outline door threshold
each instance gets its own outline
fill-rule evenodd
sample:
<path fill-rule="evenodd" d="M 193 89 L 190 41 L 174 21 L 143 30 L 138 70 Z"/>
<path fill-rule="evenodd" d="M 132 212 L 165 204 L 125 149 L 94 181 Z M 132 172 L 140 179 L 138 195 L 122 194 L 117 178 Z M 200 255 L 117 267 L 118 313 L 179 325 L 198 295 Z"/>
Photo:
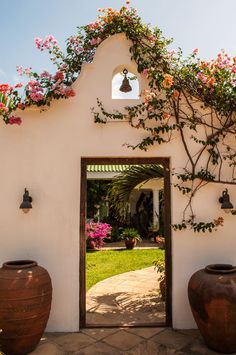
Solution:
<path fill-rule="evenodd" d="M 140 323 L 138 324 L 111 324 L 113 325 L 105 324 L 87 324 L 86 323 L 85 328 L 151 328 L 151 327 L 155 328 L 159 328 L 168 327 L 166 323 Z"/>

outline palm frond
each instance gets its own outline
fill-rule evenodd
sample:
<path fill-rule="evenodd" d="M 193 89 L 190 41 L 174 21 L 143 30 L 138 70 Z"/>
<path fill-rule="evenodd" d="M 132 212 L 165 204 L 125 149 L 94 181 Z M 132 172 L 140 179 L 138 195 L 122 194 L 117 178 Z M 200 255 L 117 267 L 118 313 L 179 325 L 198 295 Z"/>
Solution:
<path fill-rule="evenodd" d="M 142 183 L 144 184 L 151 179 L 156 178 L 163 178 L 164 174 L 163 168 L 161 165 L 153 164 L 145 164 L 141 165 L 136 165 L 130 166 L 127 170 L 116 176 L 112 181 L 110 187 L 108 191 L 109 200 L 119 220 L 124 221 L 126 216 L 126 212 L 125 205 L 128 203 L 131 192 L 136 186 Z"/>

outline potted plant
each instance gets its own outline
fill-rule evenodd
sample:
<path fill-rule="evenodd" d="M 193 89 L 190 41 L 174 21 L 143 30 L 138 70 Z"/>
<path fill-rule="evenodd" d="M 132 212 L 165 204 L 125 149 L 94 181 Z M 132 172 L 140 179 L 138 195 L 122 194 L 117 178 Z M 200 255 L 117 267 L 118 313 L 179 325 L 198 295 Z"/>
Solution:
<path fill-rule="evenodd" d="M 160 287 L 161 300 L 164 301 L 165 301 L 166 295 L 166 285 L 165 268 L 165 262 L 162 260 L 158 259 L 153 262 L 155 266 L 155 270 L 157 271 L 158 275 L 159 289 Z"/>
<path fill-rule="evenodd" d="M 122 233 L 121 236 L 121 240 L 122 238 L 125 242 L 126 248 L 129 249 L 133 249 L 137 243 L 137 241 L 141 242 L 142 239 L 141 238 L 138 232 L 135 228 L 125 228 Z"/>
<path fill-rule="evenodd" d="M 159 235 L 156 235 L 154 238 L 155 243 L 157 243 L 157 244 L 160 249 L 164 249 L 165 247 L 165 238 Z"/>
<path fill-rule="evenodd" d="M 97 222 L 91 221 L 88 223 L 86 223 L 86 228 L 85 232 L 86 238 L 87 248 L 90 249 L 96 250 L 101 248 L 104 244 L 104 239 L 110 237 L 112 229 L 112 227 L 107 223 Z"/>

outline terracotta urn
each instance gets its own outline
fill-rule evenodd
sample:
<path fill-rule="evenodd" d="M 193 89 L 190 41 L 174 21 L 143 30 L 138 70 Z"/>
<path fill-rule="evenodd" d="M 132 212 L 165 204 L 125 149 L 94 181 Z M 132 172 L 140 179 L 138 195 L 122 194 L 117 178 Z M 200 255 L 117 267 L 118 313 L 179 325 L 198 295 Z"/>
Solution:
<path fill-rule="evenodd" d="M 133 249 L 136 245 L 137 243 L 135 238 L 131 239 L 125 239 L 125 243 L 126 249 L 130 249 L 129 250 Z"/>
<path fill-rule="evenodd" d="M 49 316 L 51 306 L 52 292 L 52 286 L 50 277 L 47 271 L 42 267 L 38 265 L 35 261 L 27 260 L 18 260 L 4 263 L 0 271 L 0 330 L 0 340 L 1 350 L 7 355 L 25 355 L 33 351 L 39 342 L 45 329 Z"/>
<path fill-rule="evenodd" d="M 231 353 L 236 352 L 236 267 L 229 264 L 212 264 L 214 265 L 209 265 L 193 274 L 189 282 L 188 291 L 189 301 L 194 318 L 201 333 L 208 347 L 218 352 L 225 353 Z"/>

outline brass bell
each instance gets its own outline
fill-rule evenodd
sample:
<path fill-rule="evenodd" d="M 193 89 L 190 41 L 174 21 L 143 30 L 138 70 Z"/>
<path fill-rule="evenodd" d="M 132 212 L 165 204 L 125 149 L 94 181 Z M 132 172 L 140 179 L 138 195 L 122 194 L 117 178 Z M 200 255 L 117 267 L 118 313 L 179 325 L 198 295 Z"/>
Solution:
<path fill-rule="evenodd" d="M 127 77 L 128 71 L 129 70 L 125 69 L 123 70 L 124 78 L 121 85 L 119 89 L 120 91 L 125 93 L 128 92 L 132 91 L 132 87 L 130 86 L 129 81 Z"/>

